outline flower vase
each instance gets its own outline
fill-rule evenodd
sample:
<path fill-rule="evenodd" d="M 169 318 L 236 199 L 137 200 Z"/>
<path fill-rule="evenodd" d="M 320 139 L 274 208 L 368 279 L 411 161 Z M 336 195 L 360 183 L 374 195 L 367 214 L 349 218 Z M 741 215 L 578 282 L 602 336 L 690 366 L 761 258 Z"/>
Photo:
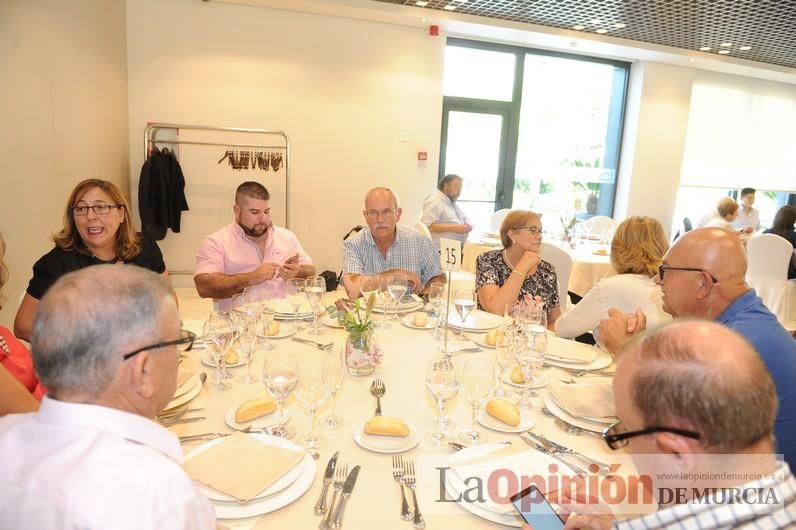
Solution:
<path fill-rule="evenodd" d="M 366 376 L 372 374 L 376 366 L 380 362 L 382 355 L 382 351 L 380 346 L 376 340 L 373 330 L 369 330 L 364 332 L 350 332 L 347 337 L 345 347 L 345 361 L 347 370 L 351 375 L 358 376 Z"/>

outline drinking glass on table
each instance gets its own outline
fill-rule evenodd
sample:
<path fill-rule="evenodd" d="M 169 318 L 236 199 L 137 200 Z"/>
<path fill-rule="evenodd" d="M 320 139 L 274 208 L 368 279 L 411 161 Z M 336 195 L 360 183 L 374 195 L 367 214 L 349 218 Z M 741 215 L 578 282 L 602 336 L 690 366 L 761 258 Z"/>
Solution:
<path fill-rule="evenodd" d="M 311 453 L 323 446 L 325 442 L 324 438 L 316 434 L 316 414 L 318 408 L 328 396 L 327 388 L 324 383 L 322 362 L 315 360 L 303 360 L 299 365 L 299 379 L 296 389 L 296 397 L 310 413 L 310 432 L 302 436 L 298 441 Z"/>
<path fill-rule="evenodd" d="M 538 395 L 533 391 L 533 387 L 540 386 L 541 380 L 534 374 L 543 367 L 546 348 L 546 334 L 532 334 L 515 341 L 514 348 L 515 358 L 523 373 L 525 387 L 521 395 L 522 399 L 518 404 L 519 407 L 527 410 L 534 407 L 530 399 Z"/>
<path fill-rule="evenodd" d="M 280 352 L 273 352 L 266 355 L 263 367 L 263 381 L 268 392 L 277 402 L 280 422 L 277 427 L 272 428 L 272 434 L 288 439 L 293 438 L 297 432 L 293 427 L 286 425 L 286 420 L 284 414 L 284 402 L 297 385 L 299 380 L 299 373 L 296 358 L 291 354 Z"/>
<path fill-rule="evenodd" d="M 394 274 L 389 277 L 387 281 L 387 289 L 390 296 L 393 301 L 394 309 L 393 316 L 389 319 L 394 322 L 399 321 L 399 305 L 401 300 L 408 290 L 408 282 L 405 276 L 401 274 Z"/>
<path fill-rule="evenodd" d="M 429 285 L 427 293 L 428 300 L 433 312 L 433 317 L 438 318 L 439 309 L 445 294 L 446 284 L 439 282 L 434 282 Z"/>
<path fill-rule="evenodd" d="M 432 361 L 429 365 L 426 374 L 425 382 L 426 388 L 434 399 L 438 409 L 435 429 L 424 437 L 424 441 L 433 446 L 438 447 L 446 443 L 449 439 L 444 430 L 445 407 L 447 402 L 455 397 L 458 393 L 460 385 L 454 365 L 444 357 Z"/>
<path fill-rule="evenodd" d="M 287 281 L 287 301 L 292 306 L 294 313 L 293 323 L 297 330 L 300 329 L 298 318 L 298 312 L 305 299 L 306 279 L 294 278 Z"/>
<path fill-rule="evenodd" d="M 275 317 L 275 310 L 272 304 L 272 300 L 261 300 L 260 307 L 260 321 L 263 332 L 264 339 L 262 349 L 269 351 L 274 349 L 274 347 L 270 342 L 269 338 L 271 325 Z"/>
<path fill-rule="evenodd" d="M 496 388 L 493 397 L 507 399 L 512 397 L 512 393 L 507 391 L 503 385 L 504 375 L 517 364 L 511 349 L 511 344 L 513 340 L 513 332 L 510 325 L 503 324 L 500 329 L 499 338 L 503 339 L 498 341 L 495 347 L 495 360 L 498 368 Z"/>
<path fill-rule="evenodd" d="M 305 295 L 313 311 L 313 329 L 309 333 L 313 335 L 320 335 L 321 333 L 318 325 L 319 309 L 321 307 L 323 297 L 326 291 L 326 283 L 324 278 L 320 276 L 313 276 L 306 279 Z"/>
<path fill-rule="evenodd" d="M 460 433 L 460 439 L 473 445 L 485 442 L 487 438 L 486 432 L 476 428 L 476 419 L 478 411 L 486 402 L 492 394 L 496 385 L 495 365 L 491 360 L 483 358 L 475 358 L 465 361 L 460 377 L 460 381 L 466 397 L 472 409 L 472 418 L 470 430 L 465 430 Z"/>
<path fill-rule="evenodd" d="M 336 396 L 342 385 L 345 372 L 345 364 L 344 360 L 345 344 L 339 350 L 331 350 L 323 355 L 322 368 L 323 381 L 328 393 L 332 399 L 332 409 L 330 414 L 321 419 L 322 426 L 328 429 L 333 430 L 340 428 L 344 423 L 343 418 L 335 415 L 336 403 Z"/>
<path fill-rule="evenodd" d="M 253 360 L 257 342 L 256 323 L 254 322 L 242 328 L 240 333 L 239 342 L 241 346 L 241 352 L 247 367 L 246 374 L 240 379 L 246 384 L 252 384 L 257 382 L 257 378 L 251 374 L 251 364 Z"/>
<path fill-rule="evenodd" d="M 464 328 L 466 319 L 475 308 L 476 306 L 476 292 L 472 289 L 457 289 L 454 291 L 453 302 L 454 306 L 461 320 L 462 329 Z"/>
<path fill-rule="evenodd" d="M 235 325 L 231 317 L 226 313 L 212 313 L 208 318 L 204 325 L 203 333 L 205 338 L 212 345 L 210 352 L 216 367 L 216 383 L 213 388 L 218 391 L 226 390 L 228 386 L 224 383 L 225 373 L 226 355 L 235 338 L 236 332 Z"/>
<path fill-rule="evenodd" d="M 526 307 L 525 326 L 528 333 L 541 333 L 547 331 L 547 314 L 543 302 L 535 300 L 526 302 Z"/>

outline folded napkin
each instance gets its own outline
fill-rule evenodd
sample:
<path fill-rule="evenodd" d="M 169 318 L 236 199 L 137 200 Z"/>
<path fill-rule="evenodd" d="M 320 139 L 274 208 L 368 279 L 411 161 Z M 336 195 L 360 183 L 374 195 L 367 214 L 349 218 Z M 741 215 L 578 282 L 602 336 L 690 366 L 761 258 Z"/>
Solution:
<path fill-rule="evenodd" d="M 177 381 L 176 386 L 178 390 L 196 373 L 192 370 L 181 368 L 179 368 L 177 374 Z"/>
<path fill-rule="evenodd" d="M 559 406 L 572 416 L 584 418 L 592 418 L 601 420 L 615 417 L 615 411 L 612 387 L 610 383 L 601 383 L 597 384 L 586 384 L 550 385 L 550 391 L 553 398 Z"/>
<path fill-rule="evenodd" d="M 548 338 L 548 349 L 547 356 L 555 361 L 557 359 L 565 362 L 576 363 L 591 363 L 596 356 L 596 350 L 592 347 L 574 341 L 557 338 Z"/>
<path fill-rule="evenodd" d="M 305 452 L 265 445 L 254 437 L 240 432 L 236 432 L 208 450 L 185 462 L 185 470 L 192 479 L 215 490 L 233 497 L 241 503 L 246 503 L 281 478 L 304 458 Z"/>

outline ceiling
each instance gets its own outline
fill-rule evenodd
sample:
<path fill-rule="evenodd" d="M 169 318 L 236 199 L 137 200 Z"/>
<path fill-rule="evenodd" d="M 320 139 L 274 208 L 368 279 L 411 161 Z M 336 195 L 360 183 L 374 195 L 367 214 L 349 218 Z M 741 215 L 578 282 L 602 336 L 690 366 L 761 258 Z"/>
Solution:
<path fill-rule="evenodd" d="M 796 1 L 792 0 L 428 0 L 424 6 L 416 0 L 373 0 L 378 2 L 418 7 L 418 9 L 457 13 L 572 30 L 595 34 L 600 30 L 604 35 L 647 43 L 736 58 L 789 68 L 796 68 Z"/>

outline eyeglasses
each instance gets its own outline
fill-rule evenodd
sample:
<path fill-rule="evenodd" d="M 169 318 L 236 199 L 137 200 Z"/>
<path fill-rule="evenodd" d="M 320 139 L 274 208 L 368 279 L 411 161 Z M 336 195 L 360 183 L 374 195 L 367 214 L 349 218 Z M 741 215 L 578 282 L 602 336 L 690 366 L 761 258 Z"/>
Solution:
<path fill-rule="evenodd" d="M 707 271 L 703 269 L 698 268 L 678 267 L 674 267 L 666 265 L 661 264 L 658 268 L 658 274 L 661 281 L 662 281 L 664 277 L 665 271 L 670 270 L 679 271 L 702 272 L 707 273 L 708 275 L 714 283 L 718 283 L 720 281 Z"/>
<path fill-rule="evenodd" d="M 386 209 L 381 211 L 373 210 L 368 210 L 366 213 L 367 217 L 374 219 L 383 218 L 385 219 L 393 217 L 397 211 L 394 209 Z"/>
<path fill-rule="evenodd" d="M 123 355 L 122 359 L 127 360 L 146 350 L 152 350 L 168 346 L 176 345 L 179 352 L 180 351 L 190 351 L 193 345 L 196 335 L 192 332 L 181 328 L 180 333 L 180 338 L 174 340 L 162 342 L 140 348 L 132 352 Z"/>
<path fill-rule="evenodd" d="M 103 216 L 108 215 L 112 208 L 125 208 L 121 205 L 97 204 L 98 205 L 86 206 L 75 206 L 71 208 L 74 216 L 85 216 L 88 214 L 88 210 L 91 209 L 95 215 L 99 215 Z"/>
<path fill-rule="evenodd" d="M 616 450 L 626 446 L 631 438 L 660 432 L 666 432 L 694 439 L 700 439 L 700 435 L 696 432 L 674 428 L 655 426 L 636 431 L 624 431 L 623 427 L 621 422 L 617 422 L 608 427 L 603 433 L 603 438 L 610 449 Z"/>
<path fill-rule="evenodd" d="M 523 226 L 514 228 L 512 229 L 516 231 L 525 230 L 526 230 L 533 236 L 541 235 L 544 234 L 542 227 L 530 226 Z"/>

